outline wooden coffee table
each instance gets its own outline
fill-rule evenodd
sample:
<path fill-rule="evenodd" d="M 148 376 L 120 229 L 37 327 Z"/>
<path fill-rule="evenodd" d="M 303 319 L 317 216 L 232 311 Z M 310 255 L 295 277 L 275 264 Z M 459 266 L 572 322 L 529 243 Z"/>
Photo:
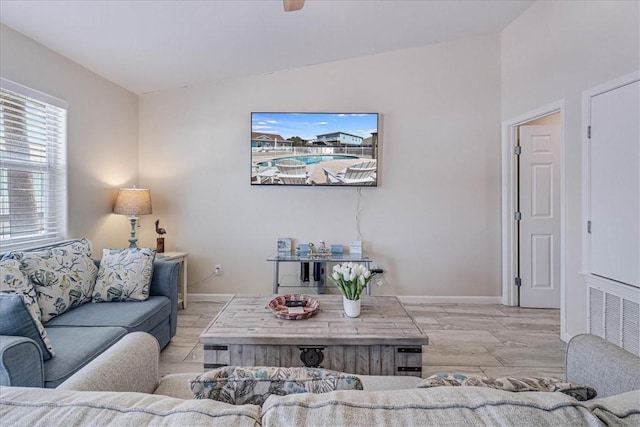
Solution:
<path fill-rule="evenodd" d="M 357 318 L 349 318 L 344 314 L 342 306 L 342 295 L 312 295 L 320 304 L 319 312 L 310 318 L 302 320 L 286 320 L 277 317 L 266 307 L 273 296 L 259 296 L 235 295 L 225 306 L 200 336 L 200 341 L 204 346 L 204 370 L 225 366 L 281 366 L 286 367 L 317 366 L 338 371 L 364 375 L 407 375 L 420 376 L 422 368 L 422 345 L 428 345 L 428 337 L 394 296 L 363 296 L 361 316 Z"/>

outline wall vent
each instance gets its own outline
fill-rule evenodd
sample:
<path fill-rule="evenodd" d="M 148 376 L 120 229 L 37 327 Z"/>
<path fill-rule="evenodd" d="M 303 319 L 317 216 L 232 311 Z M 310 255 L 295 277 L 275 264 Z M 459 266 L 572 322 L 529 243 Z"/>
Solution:
<path fill-rule="evenodd" d="M 604 322 L 603 318 L 604 308 L 604 292 L 591 286 L 589 289 L 589 311 L 590 317 L 589 328 L 589 332 L 604 338 Z"/>
<path fill-rule="evenodd" d="M 623 284 L 603 282 L 599 283 L 587 283 L 588 291 L 589 332 L 620 346 L 636 355 L 640 355 L 640 292 L 635 288 Z"/>
<path fill-rule="evenodd" d="M 639 304 L 627 300 L 623 300 L 623 304 L 622 339 L 625 344 L 623 348 L 632 349 L 629 351 L 633 352 L 632 348 L 636 350 L 635 354 L 638 355 L 638 350 L 640 347 L 640 315 Z"/>

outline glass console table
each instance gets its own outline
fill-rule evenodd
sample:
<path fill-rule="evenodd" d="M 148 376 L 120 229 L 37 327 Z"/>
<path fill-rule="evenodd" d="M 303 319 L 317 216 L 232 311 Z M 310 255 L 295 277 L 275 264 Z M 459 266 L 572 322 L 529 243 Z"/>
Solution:
<path fill-rule="evenodd" d="M 305 268 L 305 262 L 308 266 L 308 281 L 318 288 L 318 293 L 324 293 L 324 289 L 326 285 L 326 278 L 327 274 L 326 263 L 340 263 L 347 262 L 362 263 L 370 270 L 372 260 L 364 253 L 334 253 L 330 255 L 320 255 L 302 254 L 298 255 L 285 253 L 276 253 L 266 260 L 274 263 L 273 290 L 273 294 L 278 294 L 279 287 L 281 287 L 279 279 L 279 273 L 280 263 L 285 262 L 293 262 L 301 264 L 301 270 Z M 370 296 L 370 284 L 367 284 L 366 290 L 366 294 Z"/>

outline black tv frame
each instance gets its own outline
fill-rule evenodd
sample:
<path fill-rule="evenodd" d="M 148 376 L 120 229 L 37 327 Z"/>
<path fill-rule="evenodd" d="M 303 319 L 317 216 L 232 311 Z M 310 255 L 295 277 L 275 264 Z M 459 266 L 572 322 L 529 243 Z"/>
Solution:
<path fill-rule="evenodd" d="M 361 187 L 377 187 L 380 173 L 379 152 L 379 137 L 380 113 L 344 112 L 251 112 L 251 185 L 286 186 Z M 293 159 L 307 163 L 306 167 L 293 165 L 287 166 L 282 163 L 295 161 L 283 159 Z"/>

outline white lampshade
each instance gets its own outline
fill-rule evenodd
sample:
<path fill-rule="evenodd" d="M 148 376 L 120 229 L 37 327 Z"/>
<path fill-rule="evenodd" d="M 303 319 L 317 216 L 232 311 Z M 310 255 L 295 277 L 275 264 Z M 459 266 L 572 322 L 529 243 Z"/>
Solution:
<path fill-rule="evenodd" d="M 139 215 L 152 214 L 152 207 L 150 193 L 150 189 L 126 188 L 119 189 L 115 204 L 113 209 L 113 213 L 118 214 L 135 216 Z"/>

